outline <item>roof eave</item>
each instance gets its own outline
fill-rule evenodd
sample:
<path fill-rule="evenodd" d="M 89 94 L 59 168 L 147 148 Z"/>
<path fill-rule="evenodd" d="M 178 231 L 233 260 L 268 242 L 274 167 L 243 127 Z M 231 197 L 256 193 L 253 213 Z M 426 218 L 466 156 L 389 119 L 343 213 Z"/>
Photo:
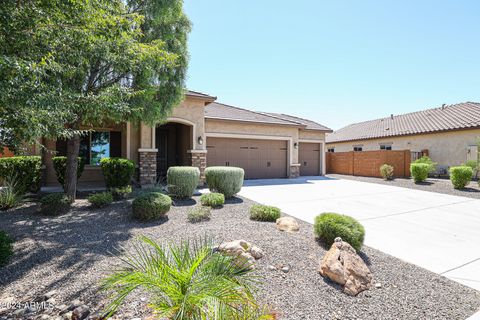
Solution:
<path fill-rule="evenodd" d="M 217 120 L 226 121 L 230 121 L 248 123 L 255 123 L 273 125 L 278 125 L 282 126 L 295 127 L 305 129 L 304 125 L 284 123 L 271 122 L 265 121 L 245 120 L 236 119 L 230 118 L 219 117 L 205 116 L 205 119 Z"/>

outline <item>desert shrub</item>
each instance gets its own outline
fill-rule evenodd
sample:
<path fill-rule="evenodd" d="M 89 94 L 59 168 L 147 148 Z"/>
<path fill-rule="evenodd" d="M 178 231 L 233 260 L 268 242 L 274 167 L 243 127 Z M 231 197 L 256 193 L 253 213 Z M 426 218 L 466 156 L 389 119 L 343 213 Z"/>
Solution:
<path fill-rule="evenodd" d="M 473 176 L 473 171 L 471 167 L 467 166 L 459 166 L 455 167 L 451 167 L 449 171 L 450 175 L 450 179 L 455 189 L 462 189 L 467 185 L 468 185 L 471 180 Z"/>
<path fill-rule="evenodd" d="M 463 166 L 467 166 L 472 168 L 473 173 L 473 177 L 476 178 L 478 173 L 479 167 L 479 163 L 475 160 L 469 160 L 464 164 L 461 165 Z M 479 182 L 480 184 L 480 181 Z"/>
<path fill-rule="evenodd" d="M 187 214 L 187 218 L 189 222 L 194 223 L 209 220 L 211 216 L 211 212 L 209 207 L 201 206 L 197 206 L 195 207 L 190 209 Z"/>
<path fill-rule="evenodd" d="M 156 314 L 159 319 L 176 319 L 180 320 L 195 319 L 256 319 L 247 315 L 242 318 L 242 313 L 251 307 L 257 306 L 253 293 L 256 289 L 258 280 L 251 276 L 251 269 L 237 266 L 233 261 L 233 257 L 223 255 L 214 249 L 214 245 L 208 240 L 204 240 L 158 243 L 151 239 L 144 237 L 140 237 L 141 242 L 133 247 L 132 251 L 126 253 L 126 257 L 121 259 L 124 263 L 103 281 L 101 287 L 113 293 L 112 299 L 106 310 L 106 315 L 112 315 L 136 289 L 147 290 L 149 299 L 148 305 Z"/>
<path fill-rule="evenodd" d="M 128 198 L 129 196 L 132 192 L 132 187 L 129 185 L 127 186 L 115 188 L 110 188 L 110 192 L 115 200 L 120 200 Z"/>
<path fill-rule="evenodd" d="M 19 193 L 19 189 L 18 184 L 16 180 L 16 175 L 12 175 L 4 180 L 4 185 L 0 191 L 0 210 L 6 210 L 18 206 L 22 199 L 22 194 Z"/>
<path fill-rule="evenodd" d="M 101 193 L 97 193 L 90 195 L 87 199 L 92 206 L 96 208 L 100 208 L 105 207 L 112 203 L 113 201 L 113 197 L 111 193 L 109 192 L 103 192 Z"/>
<path fill-rule="evenodd" d="M 386 180 L 391 180 L 393 177 L 394 171 L 394 167 L 388 164 L 383 164 L 380 168 L 380 173 L 383 179 Z"/>
<path fill-rule="evenodd" d="M 426 180 L 430 171 L 431 166 L 429 164 L 425 163 L 412 163 L 410 166 L 410 171 L 415 183 L 422 182 Z"/>
<path fill-rule="evenodd" d="M 68 212 L 71 206 L 71 203 L 68 197 L 63 193 L 52 193 L 44 196 L 40 199 L 40 205 L 41 205 L 40 209 L 42 214 L 55 216 L 63 214 Z"/>
<path fill-rule="evenodd" d="M 13 254 L 13 241 L 6 232 L 2 231 L 0 231 L 0 267 L 6 265 Z"/>
<path fill-rule="evenodd" d="M 200 201 L 203 206 L 208 206 L 213 208 L 220 207 L 224 204 L 225 200 L 225 196 L 223 194 L 219 193 L 215 193 L 210 193 L 204 194 L 200 197 Z"/>
<path fill-rule="evenodd" d="M 144 193 L 138 196 L 132 203 L 133 216 L 140 220 L 152 220 L 157 219 L 165 215 L 170 209 L 172 202 L 171 198 L 164 194 L 156 192 L 152 192 L 148 193 Z"/>
<path fill-rule="evenodd" d="M 169 193 L 175 198 L 179 198 L 179 199 L 192 197 L 195 190 L 199 183 L 200 172 L 197 167 L 181 166 L 175 167 L 170 167 L 167 172 L 167 181 Z"/>
<path fill-rule="evenodd" d="M 64 187 L 67 162 L 67 158 L 64 156 L 58 156 L 52 158 L 53 164 L 58 182 Z M 79 179 L 84 171 L 85 161 L 83 158 L 79 157 L 78 158 L 77 175 L 77 179 Z"/>
<path fill-rule="evenodd" d="M 359 222 L 353 218 L 348 216 L 334 213 L 323 213 L 315 217 L 314 226 L 314 232 L 315 236 L 325 242 L 325 244 L 329 246 L 333 244 L 336 237 L 340 237 L 359 252 L 363 244 L 365 233 L 364 227 Z"/>
<path fill-rule="evenodd" d="M 104 176 L 105 182 L 107 189 L 120 188 L 126 187 L 130 185 L 135 171 L 135 163 L 129 159 L 119 158 L 101 158 L 100 163 L 101 169 Z"/>
<path fill-rule="evenodd" d="M 28 192 L 37 192 L 40 190 L 41 170 L 41 157 L 37 156 L 18 156 L 14 157 L 0 158 L 0 178 L 4 181 L 10 178 L 14 173 L 17 184 L 16 187 L 17 188 L 16 192 L 22 195 Z"/>
<path fill-rule="evenodd" d="M 225 198 L 229 198 L 233 196 L 239 192 L 243 184 L 244 175 L 244 171 L 242 168 L 232 167 L 223 167 L 219 166 L 217 167 L 209 167 L 205 169 L 206 182 L 210 190 L 210 191 L 224 194 Z"/>
<path fill-rule="evenodd" d="M 426 164 L 429 166 L 428 173 L 431 173 L 435 172 L 437 167 L 437 163 L 432 161 L 428 156 L 422 156 L 422 157 L 414 161 L 413 163 L 418 164 Z"/>
<path fill-rule="evenodd" d="M 281 216 L 281 212 L 279 208 L 272 206 L 263 205 L 259 204 L 256 204 L 251 206 L 250 211 L 250 219 L 260 221 L 264 221 L 275 222 Z"/>

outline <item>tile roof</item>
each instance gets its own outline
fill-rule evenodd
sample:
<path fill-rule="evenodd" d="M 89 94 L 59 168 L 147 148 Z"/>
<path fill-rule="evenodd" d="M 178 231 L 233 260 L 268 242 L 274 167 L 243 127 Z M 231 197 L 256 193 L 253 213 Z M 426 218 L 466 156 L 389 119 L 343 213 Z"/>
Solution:
<path fill-rule="evenodd" d="M 466 102 L 410 113 L 358 123 L 352 124 L 338 130 L 326 136 L 326 142 L 330 143 L 346 141 L 352 141 L 376 138 L 439 132 L 457 130 L 480 127 L 480 103 L 470 102 Z"/>
<path fill-rule="evenodd" d="M 204 98 L 209 100 L 213 100 L 213 101 L 217 99 L 217 97 L 211 96 L 207 94 L 187 89 L 186 91 L 186 95 L 195 97 Z"/>
<path fill-rule="evenodd" d="M 220 103 L 214 102 L 205 107 L 205 118 L 210 119 L 217 119 L 238 121 L 242 121 L 274 124 L 294 126 L 315 130 L 329 131 L 330 129 L 312 121 L 291 116 L 282 114 L 278 114 L 253 111 Z"/>
<path fill-rule="evenodd" d="M 264 114 L 271 115 L 269 116 L 277 117 L 282 119 L 299 123 L 305 126 L 305 129 L 310 130 L 315 130 L 326 131 L 330 132 L 333 131 L 329 128 L 316 122 L 306 119 L 284 114 L 274 113 L 267 113 L 261 112 Z"/>

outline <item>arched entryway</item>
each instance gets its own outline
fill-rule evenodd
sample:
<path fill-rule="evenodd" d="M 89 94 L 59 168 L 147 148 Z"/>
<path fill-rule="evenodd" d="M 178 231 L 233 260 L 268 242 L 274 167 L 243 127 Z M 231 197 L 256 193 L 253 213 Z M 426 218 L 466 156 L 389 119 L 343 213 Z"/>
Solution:
<path fill-rule="evenodd" d="M 192 149 L 193 143 L 193 132 L 194 128 L 193 125 L 185 121 L 181 122 L 170 122 L 156 127 L 155 136 L 155 143 L 157 151 L 157 177 L 161 179 L 166 176 L 168 168 L 172 166 L 186 166 L 191 165 L 191 159 L 188 151 Z"/>

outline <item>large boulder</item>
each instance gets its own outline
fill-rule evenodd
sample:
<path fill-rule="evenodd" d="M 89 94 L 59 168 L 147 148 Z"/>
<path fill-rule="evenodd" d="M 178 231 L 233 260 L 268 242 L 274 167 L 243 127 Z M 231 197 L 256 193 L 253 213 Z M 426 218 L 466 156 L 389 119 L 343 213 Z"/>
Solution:
<path fill-rule="evenodd" d="M 290 232 L 294 232 L 299 231 L 299 225 L 297 221 L 294 218 L 290 217 L 281 217 L 276 220 L 276 226 L 278 230 L 283 231 Z"/>
<path fill-rule="evenodd" d="M 255 261 L 263 257 L 263 251 L 258 247 L 244 240 L 233 240 L 235 241 L 225 242 L 219 245 L 216 249 L 223 254 L 235 257 L 235 262 L 237 266 L 242 267 L 246 267 L 251 269 L 255 269 Z"/>
<path fill-rule="evenodd" d="M 372 275 L 365 263 L 358 255 L 353 247 L 349 244 L 341 240 L 341 238 L 337 238 L 323 258 L 319 267 L 319 271 L 322 276 L 328 278 L 344 287 L 344 292 L 350 295 L 354 296 L 363 291 L 369 289 L 372 283 Z"/>

